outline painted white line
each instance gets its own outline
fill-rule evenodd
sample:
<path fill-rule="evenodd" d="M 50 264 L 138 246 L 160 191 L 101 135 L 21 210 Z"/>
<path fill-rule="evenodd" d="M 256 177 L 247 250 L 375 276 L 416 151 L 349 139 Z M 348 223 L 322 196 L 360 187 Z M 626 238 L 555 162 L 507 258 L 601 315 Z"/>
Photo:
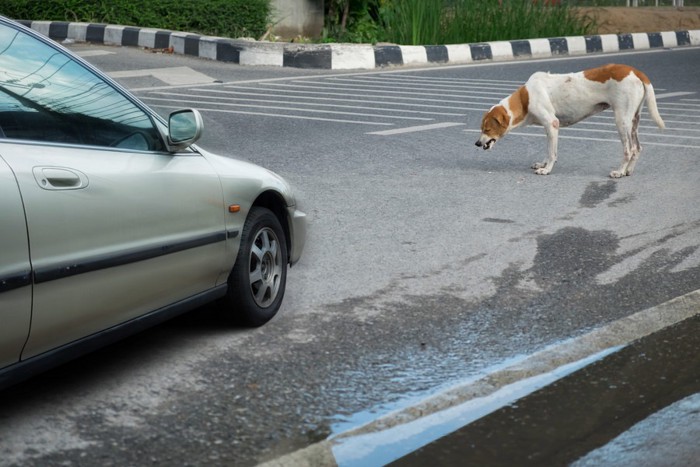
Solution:
<path fill-rule="evenodd" d="M 691 149 L 700 149 L 700 145 L 691 145 L 672 143 L 667 143 L 648 141 L 643 141 L 642 146 L 652 146 L 671 147 Z M 596 141 L 612 142 L 613 143 L 620 144 L 620 140 L 611 140 L 600 138 L 565 136 L 560 135 L 558 138 Z"/>
<path fill-rule="evenodd" d="M 199 85 L 207 83 L 214 83 L 214 79 L 204 74 L 187 67 L 169 67 L 165 68 L 160 68 L 137 70 L 128 70 L 110 72 L 107 74 L 113 78 L 126 78 L 152 76 L 170 85 Z"/>
<path fill-rule="evenodd" d="M 614 139 L 586 137 L 571 136 L 559 134 L 559 139 L 569 139 L 589 141 L 610 142 L 608 143 L 620 144 L 620 139 Z M 653 146 L 673 147 L 695 149 L 700 149 L 700 146 L 692 145 L 687 145 L 672 143 L 666 143 L 646 141 L 642 141 L 642 146 L 652 145 Z M 535 137 L 542 138 L 546 137 L 546 134 L 541 134 L 517 132 L 511 132 L 510 135 Z M 480 133 L 481 130 L 465 129 L 464 132 L 476 133 Z"/>
<path fill-rule="evenodd" d="M 691 107 L 700 107 L 700 103 L 688 102 L 671 102 L 673 103 L 664 104 L 669 107 L 672 106 Z"/>
<path fill-rule="evenodd" d="M 367 134 L 385 136 L 431 130 L 451 127 L 458 126 L 463 126 L 465 123 L 451 122 L 444 122 L 438 123 L 425 125 L 402 128 L 381 131 L 366 133 Z"/>
<path fill-rule="evenodd" d="M 223 102 L 232 101 L 258 102 L 261 103 L 295 105 L 306 106 L 355 109 L 368 110 L 372 110 L 380 112 L 391 112 L 404 113 L 463 117 L 467 115 L 461 113 L 449 113 L 433 111 L 423 111 L 412 109 L 392 109 L 376 107 L 354 105 L 332 104 L 328 104 L 312 102 L 290 102 L 286 100 L 261 99 L 252 97 L 225 97 Z M 191 94 L 172 92 L 159 91 L 152 93 L 158 95 L 180 97 L 185 97 L 203 99 L 216 99 L 218 103 L 223 101 L 219 96 L 204 96 L 200 94 Z M 284 98 L 287 96 L 276 96 Z"/>
<path fill-rule="evenodd" d="M 377 122 L 371 122 L 355 120 L 332 119 L 315 117 L 292 115 L 277 114 L 258 112 L 253 112 L 219 109 L 198 108 L 199 111 L 204 112 L 211 112 L 237 114 L 268 117 L 307 120 L 340 123 L 344 123 L 364 125 L 389 126 L 393 126 L 393 123 Z M 155 104 L 152 106 L 165 109 L 181 109 L 181 106 L 160 105 Z"/>
<path fill-rule="evenodd" d="M 349 94 L 342 92 L 309 91 L 293 89 L 275 90 L 269 90 L 272 92 L 279 92 L 300 94 L 309 95 L 307 94 L 315 95 L 332 96 L 355 97 L 370 97 L 366 93 L 366 90 L 360 90 L 366 94 Z M 446 103 L 460 104 L 464 104 L 464 102 L 458 101 L 451 101 L 443 99 L 410 97 L 392 96 L 384 95 L 380 97 L 385 100 L 416 101 L 422 101 Z M 240 89 L 258 91 L 267 90 L 263 88 L 247 87 L 240 86 L 233 89 Z M 470 110 L 477 110 L 483 112 L 489 108 L 483 108 L 477 109 L 467 109 Z M 444 97 L 449 97 L 442 94 L 437 94 L 437 96 Z M 298 87 L 316 89 L 311 87 L 296 86 Z M 459 98 L 463 96 L 455 96 Z"/>
<path fill-rule="evenodd" d="M 190 104 L 205 105 L 213 105 L 233 107 L 239 107 L 280 110 L 299 112 L 333 114 L 351 116 L 371 117 L 393 119 L 411 120 L 430 121 L 434 118 L 420 117 L 414 117 L 366 113 L 311 109 L 265 105 L 244 104 L 240 104 L 220 102 L 213 103 L 200 100 L 190 100 L 182 99 L 177 102 Z M 174 100 L 169 98 L 147 97 L 143 97 L 142 100 L 153 101 L 162 101 L 171 102 Z"/>
<path fill-rule="evenodd" d="M 464 98 L 470 95 L 467 91 L 459 94 L 437 93 L 433 93 L 389 90 L 379 89 L 375 86 L 346 85 L 336 84 L 332 88 L 341 88 L 348 91 L 358 91 L 368 93 L 394 94 L 407 95 L 430 96 L 443 98 L 450 97 Z M 269 86 L 291 88 L 312 89 L 316 90 L 315 94 L 325 94 L 324 90 L 319 88 L 320 85 L 329 86 L 329 83 L 309 81 L 303 81 L 303 84 L 264 83 L 265 86 Z M 479 95 L 491 95 L 504 97 L 502 92 L 480 92 Z"/>
<path fill-rule="evenodd" d="M 683 139 L 700 140 L 700 136 L 691 136 L 685 135 L 681 136 L 677 135 L 672 135 L 661 133 L 660 129 L 658 133 L 640 133 L 641 138 L 642 137 L 669 138 L 678 139 Z M 578 132 L 601 133 L 605 133 L 618 134 L 617 128 L 611 127 L 611 130 L 601 129 L 583 128 L 579 126 L 580 127 L 567 127 L 563 132 Z M 562 137 L 562 133 L 560 131 L 559 137 Z M 510 133 L 513 134 L 520 134 L 518 133 Z M 653 126 L 648 128 L 654 128 Z"/>
<path fill-rule="evenodd" d="M 692 119 L 696 119 L 700 118 L 700 108 L 695 108 L 681 107 L 671 104 L 669 105 L 658 105 L 659 110 L 663 117 L 664 114 L 672 114 L 675 116 L 679 116 L 688 117 Z M 680 106 L 685 105 L 687 106 L 689 104 L 679 104 Z"/>
<path fill-rule="evenodd" d="M 643 125 L 643 124 L 638 127 L 642 129 L 654 130 L 666 132 L 670 131 L 683 132 L 683 133 L 692 132 L 700 133 L 700 128 L 685 128 L 667 127 L 663 130 L 659 130 L 656 125 Z M 612 129 L 616 128 L 612 122 L 583 121 L 576 124 L 579 129 L 587 125 L 594 125 L 608 127 Z M 663 119 L 665 123 L 683 123 L 697 125 L 697 123 L 689 122 L 672 121 Z M 643 119 L 642 122 L 653 122 L 649 119 Z M 566 131 L 575 130 L 575 129 L 568 126 Z M 590 129 L 587 131 L 595 131 Z M 651 133 L 643 133 L 649 135 Z"/>
<path fill-rule="evenodd" d="M 655 95 L 656 99 L 661 99 L 673 97 L 683 96 L 695 94 L 697 93 L 693 92 L 669 92 L 671 93 L 667 93 L 657 94 Z"/>
<path fill-rule="evenodd" d="M 521 81 L 496 80 L 482 79 L 460 78 L 452 78 L 428 76 L 413 75 L 409 76 L 402 76 L 398 75 L 388 76 L 378 75 L 376 76 L 363 76 L 368 79 L 385 80 L 409 80 L 413 82 L 417 81 L 438 82 L 447 82 L 462 83 L 479 84 L 487 86 L 497 85 L 506 86 L 517 86 L 524 83 Z"/>
<path fill-rule="evenodd" d="M 360 83 L 367 83 L 367 85 L 359 84 L 365 87 L 375 87 L 381 89 L 387 88 L 396 89 L 398 84 L 403 89 L 432 89 L 439 90 L 439 88 L 446 88 L 458 92 L 462 90 L 483 90 L 486 84 L 440 84 L 428 83 L 425 81 L 418 82 L 407 77 L 398 78 L 372 77 L 360 77 L 356 78 L 330 78 L 331 84 L 339 82 Z M 488 85 L 488 89 L 502 89 L 513 92 L 514 86 L 510 85 Z M 299 80 L 304 83 L 311 82 L 307 80 Z"/>
<path fill-rule="evenodd" d="M 561 130 L 559 136 L 563 136 L 570 132 L 608 133 L 614 134 L 618 134 L 617 128 L 613 124 L 606 122 L 597 122 L 590 121 L 577 123 L 577 126 L 571 126 Z M 666 131 L 673 131 L 685 133 L 691 131 L 700 131 L 700 129 L 668 128 L 668 127 L 663 130 L 658 129 L 655 125 L 640 125 L 639 129 L 657 130 L 653 132 L 641 132 L 639 136 L 646 137 L 668 138 L 681 139 L 692 139 L 690 140 L 700 139 L 700 136 L 690 136 L 686 134 L 681 135 L 675 134 L 667 134 Z M 596 125 L 609 128 L 610 129 L 598 128 L 586 128 L 587 125 Z M 511 132 L 508 134 L 526 134 L 521 132 Z M 532 127 L 537 128 L 534 124 Z M 540 135 L 544 136 L 544 132 Z"/>
<path fill-rule="evenodd" d="M 109 55 L 116 54 L 116 52 L 104 50 L 81 50 L 79 51 L 73 50 L 73 53 L 83 58 L 90 57 Z"/>
<path fill-rule="evenodd" d="M 697 125 L 698 123 L 691 120 L 697 116 L 693 115 L 674 113 L 672 118 L 662 115 L 662 117 L 667 126 L 671 123 L 679 125 Z M 598 114 L 587 120 L 577 123 L 577 125 L 585 124 L 589 124 L 594 120 L 610 120 L 609 125 L 614 126 L 614 115 L 609 110 L 603 114 Z M 654 121 L 645 113 L 643 113 L 641 121 L 649 123 Z M 686 131 L 683 127 L 677 130 Z M 674 118 L 684 118 L 681 120 L 675 120 Z M 659 127 L 653 126 L 651 128 L 657 128 Z M 566 127 L 570 129 L 574 127 Z"/>
<path fill-rule="evenodd" d="M 207 88 L 195 88 L 193 91 L 211 93 L 249 96 L 272 97 L 276 97 L 288 99 L 297 99 L 323 101 L 345 102 L 354 103 L 368 103 L 377 104 L 378 100 L 369 100 L 345 98 L 322 97 L 302 95 L 298 96 L 285 93 L 280 94 L 270 90 L 262 89 L 263 92 L 249 92 L 211 89 Z M 402 106 L 456 110 L 462 111 L 473 110 L 468 108 L 429 104 L 424 104 L 400 102 L 390 102 L 382 101 L 382 105 Z M 363 97 L 367 97 L 362 95 L 342 94 L 337 95 L 352 97 L 352 96 Z M 257 89 L 255 88 L 241 88 L 244 89 Z"/>

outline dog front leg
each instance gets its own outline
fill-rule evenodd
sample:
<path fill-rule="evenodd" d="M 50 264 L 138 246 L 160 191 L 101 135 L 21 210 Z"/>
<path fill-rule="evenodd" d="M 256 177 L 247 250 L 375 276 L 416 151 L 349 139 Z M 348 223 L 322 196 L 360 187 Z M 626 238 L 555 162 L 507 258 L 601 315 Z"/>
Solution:
<path fill-rule="evenodd" d="M 548 141 L 548 158 L 544 161 L 540 163 L 535 163 L 532 168 L 535 169 L 535 173 L 539 175 L 548 175 L 552 170 L 557 158 L 558 135 L 559 127 L 559 120 L 553 117 L 545 126 L 545 130 Z"/>

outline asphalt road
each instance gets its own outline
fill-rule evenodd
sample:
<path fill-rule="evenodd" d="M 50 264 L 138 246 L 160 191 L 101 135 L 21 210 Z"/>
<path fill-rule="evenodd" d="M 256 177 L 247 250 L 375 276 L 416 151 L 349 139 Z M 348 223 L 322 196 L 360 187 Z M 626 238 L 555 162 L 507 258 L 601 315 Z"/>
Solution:
<path fill-rule="evenodd" d="M 106 71 L 163 114 L 176 107 L 198 107 L 206 118 L 202 147 L 253 161 L 280 173 L 295 185 L 311 222 L 307 248 L 301 262 L 290 271 L 285 302 L 279 316 L 260 330 L 229 329 L 210 308 L 194 312 L 3 392 L 0 401 L 0 465 L 249 465 L 276 457 L 354 427 L 447 386 L 700 288 L 700 173 L 697 169 L 700 155 L 700 48 L 536 61 L 354 73 L 242 67 L 132 49 L 77 45 L 73 48 Z M 620 164 L 621 148 L 609 113 L 560 132 L 559 163 L 550 176 L 535 176 L 528 167 L 544 157 L 545 141 L 541 127 L 516 130 L 488 153 L 473 147 L 482 113 L 537 71 L 571 72 L 613 61 L 633 65 L 645 71 L 655 85 L 660 111 L 668 127 L 663 133 L 643 116 L 641 134 L 644 151 L 633 177 L 612 181 L 606 175 Z"/>

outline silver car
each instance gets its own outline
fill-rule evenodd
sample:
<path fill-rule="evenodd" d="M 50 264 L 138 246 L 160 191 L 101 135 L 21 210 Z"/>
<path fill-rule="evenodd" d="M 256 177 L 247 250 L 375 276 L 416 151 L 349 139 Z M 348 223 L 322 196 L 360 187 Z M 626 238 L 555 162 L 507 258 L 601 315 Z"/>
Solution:
<path fill-rule="evenodd" d="M 243 325 L 260 326 L 272 318 L 279 309 L 285 290 L 287 268 L 300 258 L 306 235 L 306 215 L 299 211 L 290 186 L 278 175 L 250 163 L 211 154 L 194 145 L 202 130 L 202 118 L 195 109 L 174 111 L 166 121 L 98 70 L 54 42 L 10 20 L 0 17 L 0 387 L 212 300 L 219 300 L 227 313 Z"/>

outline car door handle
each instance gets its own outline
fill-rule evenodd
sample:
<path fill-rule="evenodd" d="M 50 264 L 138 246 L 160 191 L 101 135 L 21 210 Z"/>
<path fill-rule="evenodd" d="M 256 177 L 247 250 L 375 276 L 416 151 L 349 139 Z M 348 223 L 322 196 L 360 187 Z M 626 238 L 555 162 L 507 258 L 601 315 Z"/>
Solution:
<path fill-rule="evenodd" d="M 78 170 L 59 167 L 34 167 L 33 172 L 35 179 L 41 188 L 48 190 L 73 190 L 86 188 L 88 185 L 88 177 Z"/>

